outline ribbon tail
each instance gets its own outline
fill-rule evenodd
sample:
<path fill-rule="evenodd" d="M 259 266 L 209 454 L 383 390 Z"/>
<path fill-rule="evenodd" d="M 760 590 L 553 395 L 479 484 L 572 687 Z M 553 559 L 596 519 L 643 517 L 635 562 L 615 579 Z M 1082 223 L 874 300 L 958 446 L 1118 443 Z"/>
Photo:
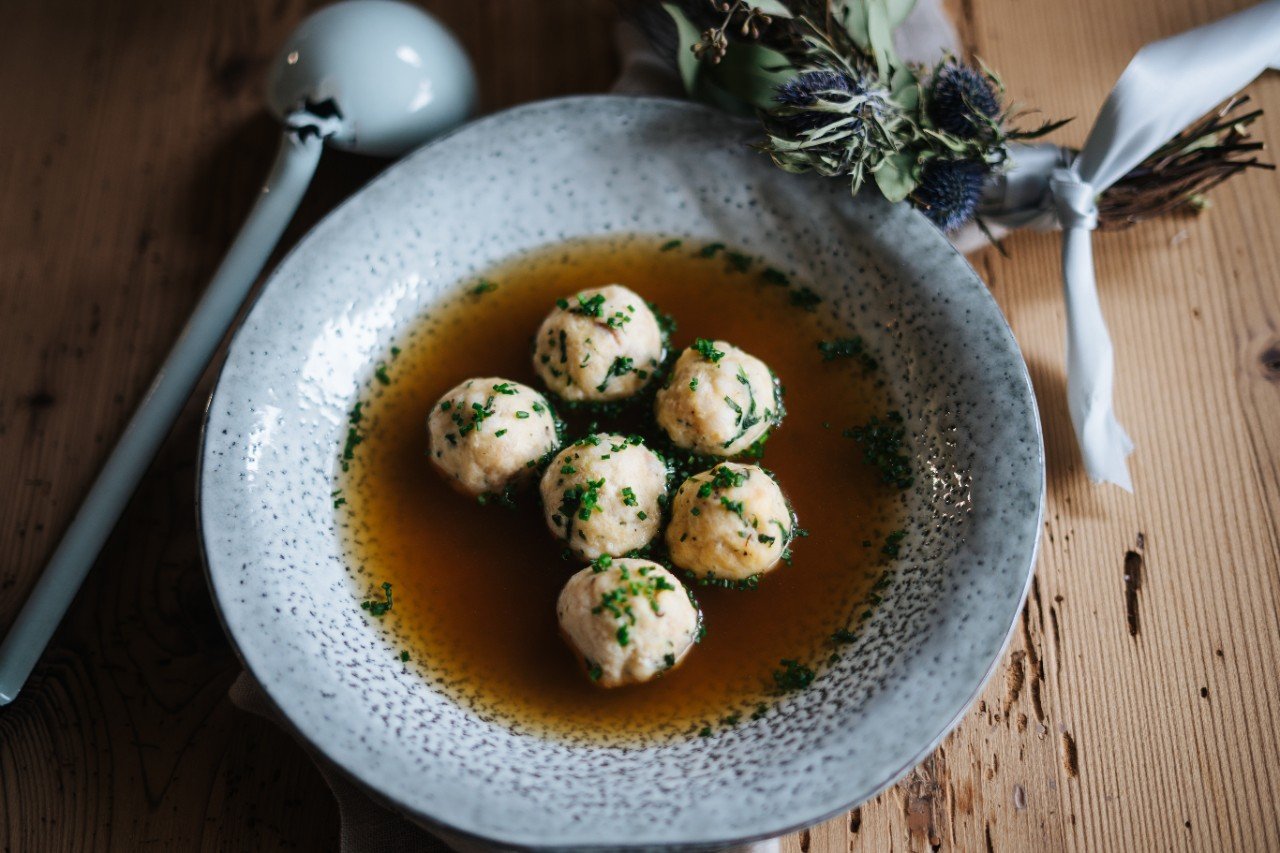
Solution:
<path fill-rule="evenodd" d="M 1095 280 L 1091 244 L 1091 232 L 1085 227 L 1072 227 L 1065 232 L 1063 258 L 1064 292 L 1067 314 L 1067 392 L 1070 414 L 1088 475 L 1095 482 L 1110 482 L 1132 493 L 1133 489 L 1126 459 L 1135 445 L 1115 417 L 1112 407 L 1114 374 L 1114 357 L 1113 348 L 1102 313 Z"/>

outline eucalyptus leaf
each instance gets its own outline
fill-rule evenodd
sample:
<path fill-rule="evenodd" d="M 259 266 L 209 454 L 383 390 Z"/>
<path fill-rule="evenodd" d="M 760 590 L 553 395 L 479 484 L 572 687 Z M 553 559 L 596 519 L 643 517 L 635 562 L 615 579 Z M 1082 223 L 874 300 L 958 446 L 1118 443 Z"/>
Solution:
<path fill-rule="evenodd" d="M 915 111 L 919 104 L 920 98 L 920 88 L 917 76 L 909 67 L 904 64 L 895 69 L 890 82 L 890 89 L 892 98 L 904 111 L 911 112 Z"/>
<path fill-rule="evenodd" d="M 898 202 L 904 200 L 915 187 L 914 167 L 915 155 L 909 152 L 899 152 L 887 156 L 879 162 L 873 171 L 878 188 L 889 202 Z"/>
<path fill-rule="evenodd" d="M 916 5 L 917 0 L 884 0 L 890 27 L 895 29 L 902 24 Z"/>
<path fill-rule="evenodd" d="M 789 19 L 794 17 L 789 8 L 780 0 L 750 0 L 749 5 L 772 17 L 776 17 Z M 913 4 L 915 0 L 909 0 Z"/>
<path fill-rule="evenodd" d="M 748 102 L 722 85 L 722 81 L 715 77 L 715 71 L 720 66 L 708 66 L 698 78 L 692 98 L 730 114 L 746 118 L 755 116 L 755 112 Z"/>
<path fill-rule="evenodd" d="M 854 44 L 864 51 L 871 51 L 871 46 L 867 17 L 868 5 L 866 0 L 846 0 L 839 2 L 832 0 L 832 6 L 833 16 L 840 20 L 845 30 Z"/>
<path fill-rule="evenodd" d="M 676 41 L 676 63 L 686 94 L 692 97 L 695 93 L 701 70 L 701 64 L 698 58 L 693 52 L 693 46 L 701 41 L 701 34 L 697 27 L 689 20 L 677 4 L 665 1 L 662 5 L 675 24 L 677 36 Z"/>
<path fill-rule="evenodd" d="M 868 41 L 876 62 L 878 75 L 883 79 L 889 79 L 891 75 L 891 68 L 897 64 L 892 41 L 892 27 L 886 5 L 887 0 L 865 0 L 866 6 Z"/>
<path fill-rule="evenodd" d="M 777 106 L 774 96 L 778 86 L 788 81 L 796 73 L 784 54 L 755 42 L 731 43 L 721 62 L 704 69 L 704 78 L 713 81 L 719 87 L 752 108 L 766 110 Z"/>

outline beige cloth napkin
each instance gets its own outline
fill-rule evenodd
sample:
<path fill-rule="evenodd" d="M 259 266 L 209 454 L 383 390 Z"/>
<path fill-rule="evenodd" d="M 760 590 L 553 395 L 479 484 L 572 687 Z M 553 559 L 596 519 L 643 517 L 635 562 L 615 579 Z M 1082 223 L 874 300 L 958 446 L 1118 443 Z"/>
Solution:
<path fill-rule="evenodd" d="M 447 853 L 451 850 L 461 853 L 494 853 L 492 848 L 464 838 L 434 834 L 372 800 L 322 756 L 307 750 L 333 793 L 338 805 L 341 829 L 340 846 L 342 853 Z M 669 62 L 654 54 L 641 33 L 627 23 L 619 24 L 616 34 L 623 69 L 612 90 L 616 94 L 682 97 L 683 90 Z M 922 63 L 934 63 L 944 52 L 958 53 L 958 35 L 938 0 L 918 0 L 916 7 L 895 34 L 895 46 L 903 58 Z M 237 707 L 277 723 L 280 718 L 250 674 L 242 672 L 229 690 L 229 698 Z M 778 839 L 728 849 L 723 853 L 776 853 L 781 849 Z M 963 230 L 951 238 L 964 252 L 986 244 L 978 231 Z"/>

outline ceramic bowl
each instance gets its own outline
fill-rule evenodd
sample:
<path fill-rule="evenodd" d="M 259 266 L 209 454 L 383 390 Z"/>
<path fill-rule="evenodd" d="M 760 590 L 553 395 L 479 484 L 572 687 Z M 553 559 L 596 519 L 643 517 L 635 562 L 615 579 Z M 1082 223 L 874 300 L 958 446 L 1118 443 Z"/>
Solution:
<path fill-rule="evenodd" d="M 972 702 L 1002 653 L 1028 587 L 1037 548 L 1044 489 L 1043 446 L 1029 377 L 1001 312 L 971 267 L 920 214 L 864 195 L 854 200 L 843 181 L 784 174 L 751 147 L 753 127 L 689 103 L 651 99 L 581 97 L 531 104 L 478 121 L 401 161 L 325 218 L 278 267 L 235 337 L 210 404 L 202 452 L 200 517 L 210 583 L 228 633 L 247 667 L 297 734 L 380 800 L 436 831 L 506 847 L 712 847 L 776 834 L 823 819 L 878 793 L 930 753 Z M 802 277 L 823 293 L 831 319 L 872 336 L 912 436 L 917 483 L 906 495 L 912 545 L 881 605 L 839 662 L 763 718 L 702 738 L 624 748 L 573 744 L 512 731 L 453 702 L 410 668 L 385 666 L 393 643 L 358 610 L 331 499 L 349 408 L 393 338 L 459 283 L 522 250 L 569 238 L 623 232 L 652 232 L 741 245 Z"/>

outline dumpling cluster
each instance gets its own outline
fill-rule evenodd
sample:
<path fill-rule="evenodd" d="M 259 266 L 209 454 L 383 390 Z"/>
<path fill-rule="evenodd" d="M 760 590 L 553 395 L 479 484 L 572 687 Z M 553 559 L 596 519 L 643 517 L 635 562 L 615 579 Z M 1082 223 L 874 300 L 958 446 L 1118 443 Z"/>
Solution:
<path fill-rule="evenodd" d="M 653 436 L 594 431 L 565 444 L 551 400 L 527 385 L 498 377 L 474 378 L 460 383 L 435 403 L 428 418 L 429 457 L 437 470 L 460 492 L 481 498 L 510 495 L 538 478 L 538 491 L 548 528 L 570 556 L 586 564 L 565 585 L 556 604 L 561 633 L 595 684 L 611 687 L 647 681 L 678 665 L 701 636 L 702 618 L 692 595 L 668 567 L 637 555 L 665 547 L 671 565 L 698 579 L 730 585 L 751 581 L 774 569 L 783 559 L 796 528 L 790 505 L 772 475 L 759 466 L 729 461 L 760 443 L 783 417 L 780 385 L 765 363 L 726 341 L 700 339 L 678 355 L 660 387 L 654 387 L 668 367 L 666 334 L 653 308 L 634 292 L 618 283 L 562 297 L 543 321 L 534 337 L 533 370 L 553 399 L 576 405 L 636 404 L 652 399 Z M 707 460 L 707 469 L 684 480 L 672 495 L 670 454 L 681 451 Z"/>

